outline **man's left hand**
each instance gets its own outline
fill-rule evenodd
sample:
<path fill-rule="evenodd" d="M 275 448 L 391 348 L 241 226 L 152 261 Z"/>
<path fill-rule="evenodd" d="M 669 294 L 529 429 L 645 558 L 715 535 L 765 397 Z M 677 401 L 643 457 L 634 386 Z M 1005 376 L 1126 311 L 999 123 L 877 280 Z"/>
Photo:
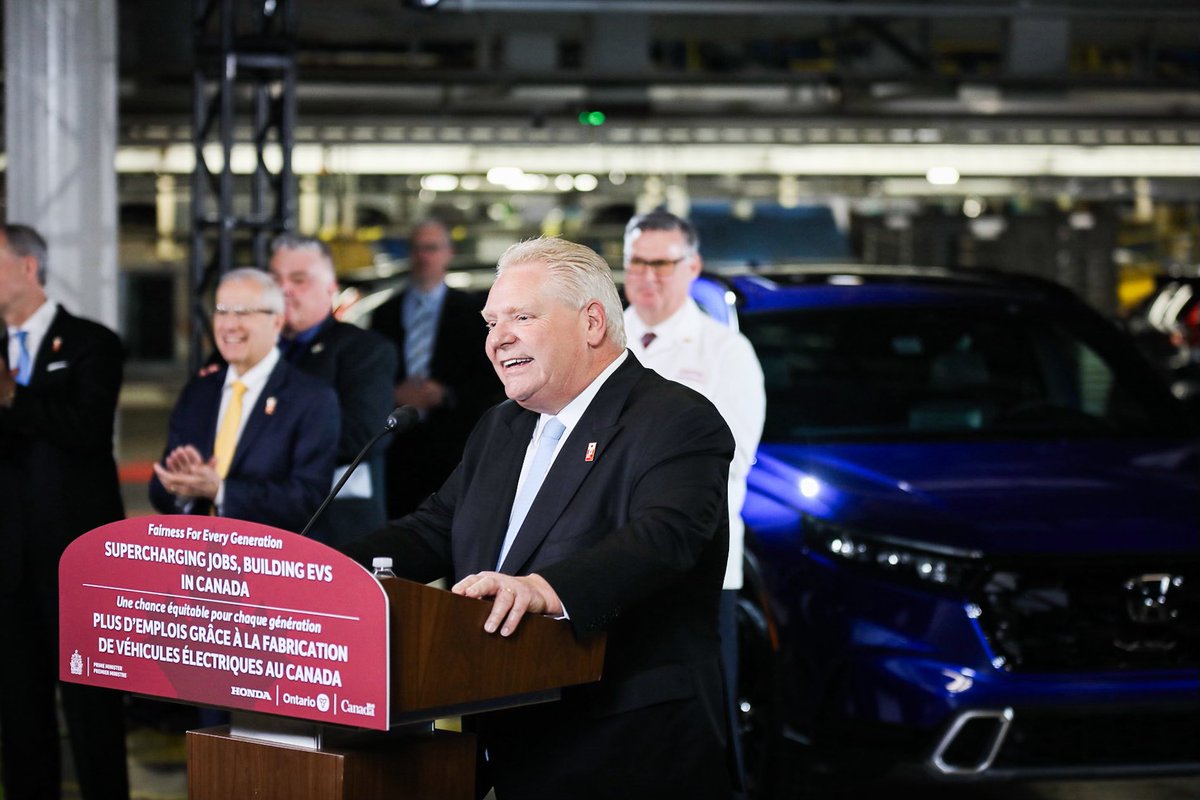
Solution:
<path fill-rule="evenodd" d="M 427 412 L 440 407 L 446 402 L 446 387 L 438 381 L 431 378 L 411 377 L 397 385 L 394 390 L 394 400 L 397 405 L 410 405 L 422 412 Z"/>
<path fill-rule="evenodd" d="M 517 577 L 494 572 L 482 572 L 465 577 L 451 588 L 452 592 L 463 596 L 482 599 L 488 597 L 495 597 L 491 612 L 485 622 L 484 630 L 493 634 L 499 627 L 500 635 L 507 637 L 513 633 L 526 613 L 560 616 L 564 613 L 562 604 L 553 588 L 538 574 Z"/>

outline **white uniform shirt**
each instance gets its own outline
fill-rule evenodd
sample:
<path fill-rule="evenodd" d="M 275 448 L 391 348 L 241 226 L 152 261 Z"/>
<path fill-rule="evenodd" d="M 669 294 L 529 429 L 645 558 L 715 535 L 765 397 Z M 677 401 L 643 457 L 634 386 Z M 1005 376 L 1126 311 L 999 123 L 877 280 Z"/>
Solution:
<path fill-rule="evenodd" d="M 730 466 L 728 493 L 730 520 L 729 558 L 723 585 L 725 589 L 741 589 L 744 533 L 741 511 L 746 493 L 746 479 L 761 437 L 765 416 L 766 400 L 762 370 L 752 346 L 746 337 L 706 315 L 693 300 L 688 299 L 681 309 L 658 326 L 647 326 L 630 306 L 624 315 L 629 348 L 643 365 L 702 394 L 714 404 L 731 429 L 735 442 L 735 454 Z M 641 338 L 649 331 L 657 335 L 647 348 L 642 346 Z"/>

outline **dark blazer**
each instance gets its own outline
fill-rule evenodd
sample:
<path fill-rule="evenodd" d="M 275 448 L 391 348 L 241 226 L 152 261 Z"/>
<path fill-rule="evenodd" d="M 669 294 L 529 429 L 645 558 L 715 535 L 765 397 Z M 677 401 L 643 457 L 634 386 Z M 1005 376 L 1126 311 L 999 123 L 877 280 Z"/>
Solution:
<path fill-rule="evenodd" d="M 734 440 L 717 410 L 700 395 L 643 368 L 631 354 L 605 383 L 559 453 L 501 570 L 511 574 L 540 573 L 559 594 L 577 636 L 609 632 L 603 679 L 597 684 L 566 690 L 562 702 L 492 715 L 479 723 L 490 753 L 498 797 L 671 796 L 708 797 L 729 796 L 724 752 L 726 730 L 716 620 L 728 540 L 726 481 Z M 507 401 L 487 412 L 469 439 L 461 462 L 442 488 L 411 515 L 356 544 L 350 554 L 364 561 L 375 555 L 391 555 L 405 576 L 424 582 L 444 575 L 455 579 L 496 566 L 525 452 L 538 416 Z M 594 442 L 594 461 L 584 457 Z"/>
<path fill-rule="evenodd" d="M 502 387 L 485 353 L 486 330 L 481 315 L 483 298 L 448 287 L 437 329 L 430 366 L 430 376 L 448 388 L 448 400 L 443 406 L 432 411 L 409 431 L 394 438 L 390 446 L 388 465 L 389 516 L 397 517 L 411 511 L 446 479 L 461 457 L 463 447 L 475 424 L 486 409 L 503 399 Z M 395 344 L 398 356 L 395 381 L 398 385 L 408 377 L 404 357 L 405 337 L 403 315 L 404 291 L 379 307 L 373 314 L 370 327 Z"/>
<path fill-rule="evenodd" d="M 113 453 L 114 416 L 123 375 L 124 350 L 118 337 L 103 325 L 73 316 L 60 306 L 39 348 L 29 386 L 18 387 L 11 408 L 0 410 L 0 637 L 6 652 L 0 660 L 0 727 L 15 734 L 4 741 L 2 770 L 11 796 L 58 797 L 61 780 L 58 757 L 61 738 L 54 709 L 56 686 L 61 693 L 63 715 L 67 721 L 81 792 L 90 797 L 128 797 L 121 693 L 58 682 L 58 559 L 67 545 L 84 532 L 125 517 Z M 7 333 L 0 326 L 0 354 L 7 356 Z"/>
<path fill-rule="evenodd" d="M 60 307 L 35 357 L 35 367 L 28 387 L 18 387 L 11 409 L 0 409 L 0 576 L 0 585 L 11 588 L 21 585 L 21 564 L 28 559 L 52 566 L 56 575 L 58 558 L 71 540 L 96 527 L 125 517 L 114 457 L 114 417 L 123 374 L 124 349 L 115 333 L 94 322 L 76 317 Z M 7 356 L 7 332 L 0 327 L 0 355 Z"/>
<path fill-rule="evenodd" d="M 393 346 L 380 335 L 337 320 L 330 316 L 320 326 L 313 340 L 299 353 L 289 357 L 290 364 L 334 387 L 341 412 L 339 441 L 337 446 L 336 463 L 340 466 L 348 465 L 377 433 L 383 430 L 388 416 L 393 409 L 393 376 L 396 370 L 397 355 Z M 370 467 L 372 482 L 372 498 L 336 498 L 313 529 L 313 536 L 329 543 L 346 542 L 377 529 L 386 519 L 385 461 L 387 441 L 381 440 L 362 463 Z"/>
<path fill-rule="evenodd" d="M 225 484 L 223 516 L 276 526 L 285 530 L 301 531 L 331 488 L 339 428 L 339 411 L 335 393 L 329 385 L 305 374 L 281 359 L 273 370 L 240 436 Z M 211 457 L 227 366 L 211 374 L 193 379 L 185 386 L 171 416 L 164 457 L 176 447 L 191 443 L 206 460 Z M 166 491 L 155 475 L 150 482 L 150 499 L 155 508 L 165 513 L 179 512 L 175 496 Z M 208 514 L 212 504 L 204 500 L 195 502 L 189 513 Z"/>

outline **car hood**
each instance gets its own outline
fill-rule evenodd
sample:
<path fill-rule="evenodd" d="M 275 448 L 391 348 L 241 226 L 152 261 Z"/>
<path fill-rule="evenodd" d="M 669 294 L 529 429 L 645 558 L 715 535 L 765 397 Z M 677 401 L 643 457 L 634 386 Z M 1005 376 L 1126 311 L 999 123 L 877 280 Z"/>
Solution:
<path fill-rule="evenodd" d="M 953 548 L 991 553 L 1066 552 L 1076 553 L 1163 552 L 1195 553 L 1200 550 L 1200 444 L 1111 441 L 1060 441 L 1052 442 L 914 443 L 805 445 L 763 445 L 750 481 L 751 492 L 851 529 Z"/>

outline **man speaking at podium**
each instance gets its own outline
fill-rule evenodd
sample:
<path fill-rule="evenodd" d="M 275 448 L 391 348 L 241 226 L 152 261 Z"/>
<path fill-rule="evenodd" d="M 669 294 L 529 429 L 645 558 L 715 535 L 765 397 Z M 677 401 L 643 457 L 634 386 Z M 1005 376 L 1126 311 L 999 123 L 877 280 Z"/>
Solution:
<path fill-rule="evenodd" d="M 485 715 L 478 726 L 498 800 L 510 798 L 728 798 L 727 715 L 724 710 L 716 616 L 728 544 L 726 481 L 734 446 L 730 431 L 715 408 L 700 395 L 645 368 L 625 349 L 622 308 L 608 265 L 589 248 L 559 240 L 543 239 L 514 244 L 502 257 L 483 314 L 488 330 L 486 351 L 510 399 L 486 412 L 467 442 L 462 461 L 440 489 L 411 514 L 347 548 L 359 560 L 391 555 L 399 574 L 422 582 L 452 575 L 456 594 L 493 600 L 486 631 L 510 636 L 526 613 L 567 617 L 577 636 L 608 631 L 602 681 L 564 690 L 562 701 Z"/>

